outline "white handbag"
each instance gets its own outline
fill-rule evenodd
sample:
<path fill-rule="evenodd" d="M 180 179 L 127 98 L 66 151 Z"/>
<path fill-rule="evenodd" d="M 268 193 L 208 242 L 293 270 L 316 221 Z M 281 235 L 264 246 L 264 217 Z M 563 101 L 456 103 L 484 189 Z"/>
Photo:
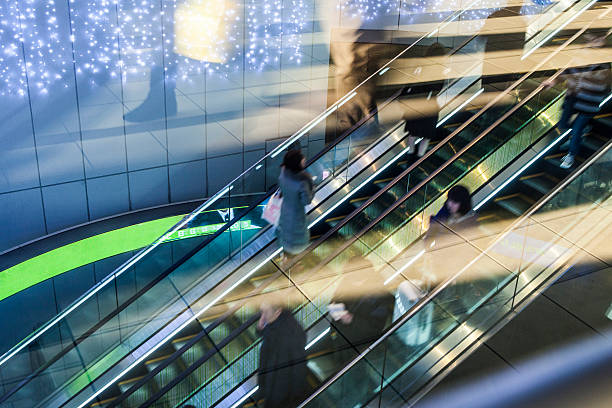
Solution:
<path fill-rule="evenodd" d="M 276 227 L 278 226 L 280 215 L 282 203 L 282 197 L 279 189 L 270 197 L 263 211 L 262 218 L 269 223 Z"/>

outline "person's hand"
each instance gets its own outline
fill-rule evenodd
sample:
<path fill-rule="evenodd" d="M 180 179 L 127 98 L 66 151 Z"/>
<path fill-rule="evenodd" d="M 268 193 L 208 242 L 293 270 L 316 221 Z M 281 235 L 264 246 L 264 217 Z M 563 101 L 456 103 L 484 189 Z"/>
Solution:
<path fill-rule="evenodd" d="M 549 88 L 555 86 L 557 81 L 552 79 L 550 79 L 543 82 L 544 87 Z"/>
<path fill-rule="evenodd" d="M 345 324 L 351 324 L 353 320 L 353 316 L 351 313 L 347 312 L 340 318 L 340 321 Z"/>
<path fill-rule="evenodd" d="M 265 319 L 263 314 L 262 313 L 257 324 L 257 330 L 259 331 L 263 330 L 267 323 Z"/>

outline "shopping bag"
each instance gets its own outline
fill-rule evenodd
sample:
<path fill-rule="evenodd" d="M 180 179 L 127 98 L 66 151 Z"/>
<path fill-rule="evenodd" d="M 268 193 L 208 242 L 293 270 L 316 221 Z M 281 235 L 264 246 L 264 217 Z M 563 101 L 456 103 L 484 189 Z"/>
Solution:
<path fill-rule="evenodd" d="M 177 54 L 196 60 L 217 63 L 222 63 L 226 62 L 229 45 L 227 35 L 227 15 L 232 14 L 233 0 L 186 0 L 177 7 L 174 14 L 174 29 L 175 33 L 174 47 Z"/>
<path fill-rule="evenodd" d="M 282 201 L 282 197 L 280 191 L 276 191 L 270 198 L 263 211 L 262 218 L 274 226 L 278 226 L 280 216 Z"/>

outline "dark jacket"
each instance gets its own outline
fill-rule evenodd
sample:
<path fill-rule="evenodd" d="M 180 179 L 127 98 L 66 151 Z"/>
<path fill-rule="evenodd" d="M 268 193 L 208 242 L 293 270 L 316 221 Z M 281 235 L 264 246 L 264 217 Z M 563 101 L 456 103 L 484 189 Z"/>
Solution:
<path fill-rule="evenodd" d="M 267 325 L 262 331 L 262 342 L 260 353 L 258 377 L 259 391 L 260 396 L 264 398 L 264 408 L 290 408 L 299 405 L 305 397 L 307 368 L 305 347 L 306 343 L 306 333 L 290 311 L 283 310 L 278 318 L 273 322 Z"/>
<path fill-rule="evenodd" d="M 444 87 L 441 81 L 428 85 L 426 94 L 416 94 L 418 102 L 415 106 L 415 110 L 409 112 L 405 112 L 404 117 L 406 121 L 404 127 L 404 132 L 408 133 L 412 136 L 433 139 L 439 139 L 445 137 L 445 131 L 443 127 L 435 128 L 438 122 L 439 108 L 437 101 L 438 95 Z M 407 99 L 402 102 L 411 105 L 410 92 Z"/>
<path fill-rule="evenodd" d="M 283 168 L 279 177 L 279 185 L 283 200 L 281 207 L 281 211 L 277 231 L 277 235 L 281 244 L 286 252 L 296 254 L 302 251 L 308 246 L 310 238 L 305 211 L 305 206 L 311 203 L 313 196 L 313 183 L 310 174 L 304 171 L 296 174 L 289 170 Z"/>
<path fill-rule="evenodd" d="M 332 298 L 332 303 L 343 303 L 347 311 L 353 315 L 353 321 L 349 324 L 345 324 L 340 321 L 334 322 L 336 329 L 343 338 L 342 342 L 346 339 L 359 348 L 364 347 L 382 335 L 387 322 L 392 315 L 395 301 L 393 295 L 384 287 L 382 277 L 374 271 L 370 271 L 366 279 L 354 277 L 350 274 L 341 280 L 337 291 Z"/>

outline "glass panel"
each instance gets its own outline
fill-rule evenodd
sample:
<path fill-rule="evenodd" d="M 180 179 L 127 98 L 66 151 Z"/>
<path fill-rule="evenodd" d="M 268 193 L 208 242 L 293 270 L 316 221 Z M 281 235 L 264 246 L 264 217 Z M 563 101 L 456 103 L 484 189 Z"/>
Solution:
<path fill-rule="evenodd" d="M 604 153 L 559 191 L 554 191 L 533 214 L 527 214 L 503 232 L 491 234 L 472 242 L 465 238 L 470 232 L 445 226 L 449 239 L 423 255 L 414 248 L 392 263 L 394 274 L 387 282 L 397 290 L 394 318 L 396 323 L 391 332 L 336 380 L 313 399 L 306 406 L 363 406 L 374 400 L 384 406 L 399 406 L 416 402 L 421 392 L 430 380 L 445 370 L 463 353 L 512 310 L 523 307 L 522 302 L 536 291 L 548 280 L 553 278 L 573 264 L 583 251 L 577 242 L 583 245 L 600 236 L 612 223 L 612 212 L 599 204 L 609 201 L 610 189 L 594 188 L 577 200 L 573 199 L 579 189 L 592 181 L 606 184 L 610 182 L 611 149 L 609 143 Z M 416 287 L 420 298 L 429 293 L 430 297 L 416 304 L 407 300 Z M 354 384 L 369 384 L 356 393 Z M 425 284 L 429 278 L 433 284 Z"/>

